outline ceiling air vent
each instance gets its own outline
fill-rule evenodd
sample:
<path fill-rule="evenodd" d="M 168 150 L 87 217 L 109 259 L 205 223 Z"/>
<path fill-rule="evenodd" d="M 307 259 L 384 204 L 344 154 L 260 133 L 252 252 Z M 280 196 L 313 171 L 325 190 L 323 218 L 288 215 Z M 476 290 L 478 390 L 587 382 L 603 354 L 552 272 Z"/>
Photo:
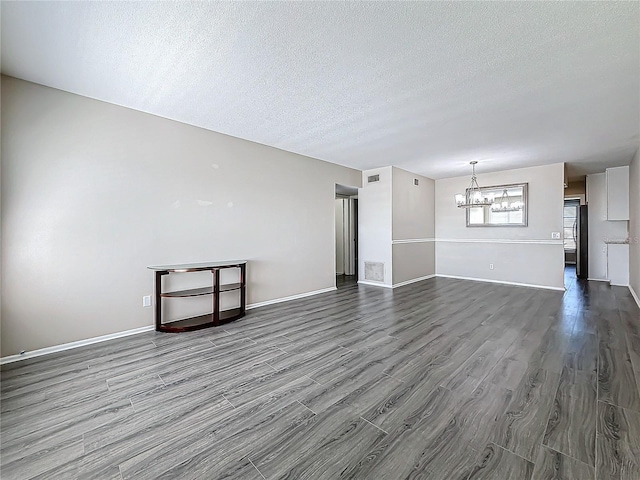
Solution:
<path fill-rule="evenodd" d="M 371 183 L 378 182 L 380 179 L 379 174 L 374 175 L 368 176 L 368 180 L 367 183 Z"/>

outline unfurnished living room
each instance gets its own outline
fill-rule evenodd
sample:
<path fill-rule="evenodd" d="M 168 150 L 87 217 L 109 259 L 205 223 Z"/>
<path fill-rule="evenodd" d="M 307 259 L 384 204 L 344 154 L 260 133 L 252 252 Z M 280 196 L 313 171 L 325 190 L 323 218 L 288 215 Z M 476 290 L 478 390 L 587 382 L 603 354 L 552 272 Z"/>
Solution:
<path fill-rule="evenodd" d="M 640 480 L 640 2 L 329 2 L 177 1 L 1 1 L 1 160 L 0 479 L 215 479 Z"/>

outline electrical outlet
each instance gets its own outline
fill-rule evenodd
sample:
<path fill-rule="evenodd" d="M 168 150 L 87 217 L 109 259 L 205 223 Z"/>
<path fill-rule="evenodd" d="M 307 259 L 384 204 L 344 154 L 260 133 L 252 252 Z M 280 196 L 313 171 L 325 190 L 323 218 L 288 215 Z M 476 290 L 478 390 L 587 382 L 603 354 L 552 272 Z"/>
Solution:
<path fill-rule="evenodd" d="M 560 232 L 552 232 L 551 237 L 553 239 L 560 239 Z"/>
<path fill-rule="evenodd" d="M 143 296 L 143 307 L 151 307 L 152 302 L 151 301 L 151 295 L 146 295 L 148 296 Z"/>
<path fill-rule="evenodd" d="M 490 270 L 493 270 L 494 269 L 494 265 L 492 262 L 489 266 Z"/>

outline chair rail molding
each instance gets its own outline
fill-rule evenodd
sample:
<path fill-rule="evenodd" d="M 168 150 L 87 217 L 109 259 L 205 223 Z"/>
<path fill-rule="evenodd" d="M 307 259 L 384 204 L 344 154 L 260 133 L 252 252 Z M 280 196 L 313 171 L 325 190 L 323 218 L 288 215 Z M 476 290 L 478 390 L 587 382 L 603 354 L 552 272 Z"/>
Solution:
<path fill-rule="evenodd" d="M 500 244 L 524 244 L 547 245 L 563 245 L 563 240 L 534 239 L 473 239 L 451 238 L 436 238 L 435 242 L 454 243 L 477 243 Z"/>
<path fill-rule="evenodd" d="M 392 240 L 392 244 L 398 244 L 417 243 L 423 243 L 434 242 L 437 240 L 434 238 L 420 238 L 416 239 L 402 239 Z"/>

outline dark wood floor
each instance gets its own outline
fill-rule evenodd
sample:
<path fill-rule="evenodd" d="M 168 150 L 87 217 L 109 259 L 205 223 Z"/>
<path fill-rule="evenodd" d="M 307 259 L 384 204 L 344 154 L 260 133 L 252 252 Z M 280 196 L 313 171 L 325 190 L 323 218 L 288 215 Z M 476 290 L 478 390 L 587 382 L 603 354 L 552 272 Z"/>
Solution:
<path fill-rule="evenodd" d="M 640 313 L 628 291 L 601 283 L 569 281 L 567 293 L 437 278 L 393 290 L 353 285 L 334 292 L 250 311 L 246 318 L 222 328 L 182 334 L 148 333 L 4 366 L 1 387 L 1 479 L 53 478 L 58 479 L 236 478 L 241 479 L 308 478 L 409 479 L 640 479 Z"/>
<path fill-rule="evenodd" d="M 336 275 L 336 286 L 339 290 L 340 289 L 357 285 L 357 279 L 355 275 Z"/>

